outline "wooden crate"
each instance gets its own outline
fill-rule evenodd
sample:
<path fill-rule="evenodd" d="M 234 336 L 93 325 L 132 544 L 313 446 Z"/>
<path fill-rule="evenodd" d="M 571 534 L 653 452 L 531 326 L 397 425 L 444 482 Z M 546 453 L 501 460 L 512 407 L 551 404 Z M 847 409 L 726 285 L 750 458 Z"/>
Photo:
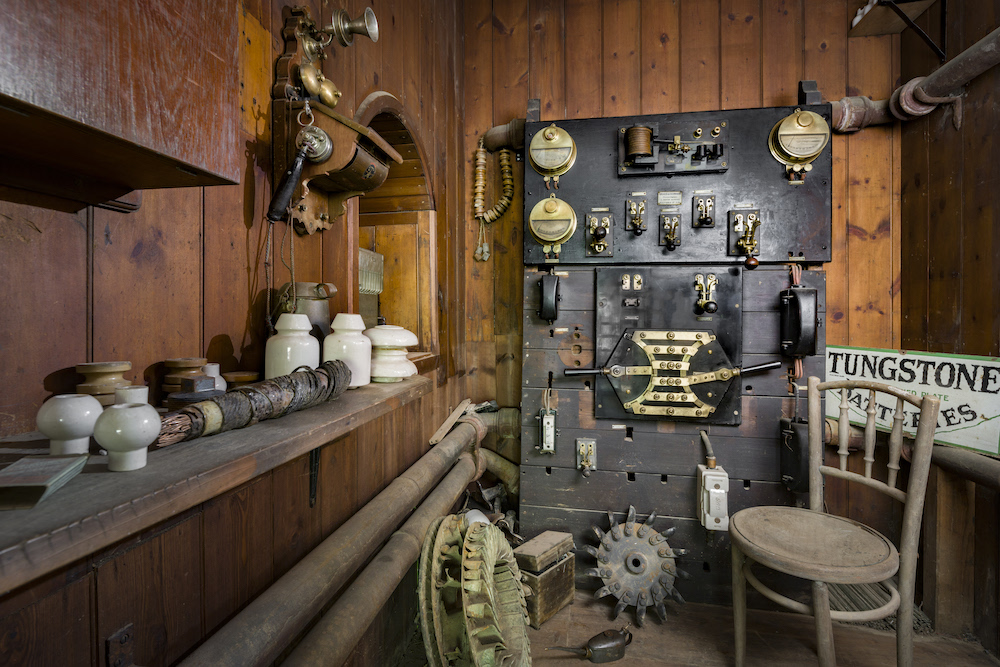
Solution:
<path fill-rule="evenodd" d="M 543 532 L 515 549 L 514 553 L 519 567 L 522 571 L 541 573 L 550 565 L 558 560 L 573 548 L 573 538 L 570 533 L 553 531 Z"/>
<path fill-rule="evenodd" d="M 573 602 L 574 594 L 575 559 L 573 552 L 564 553 L 560 561 L 550 565 L 541 575 L 523 570 L 523 581 L 531 590 L 532 594 L 526 598 L 530 626 L 537 629 L 562 608 Z"/>

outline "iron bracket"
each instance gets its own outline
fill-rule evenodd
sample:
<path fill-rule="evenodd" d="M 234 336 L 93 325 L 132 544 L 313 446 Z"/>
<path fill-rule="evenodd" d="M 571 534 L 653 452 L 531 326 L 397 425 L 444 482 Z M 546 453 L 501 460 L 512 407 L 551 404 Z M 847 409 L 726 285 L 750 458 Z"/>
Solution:
<path fill-rule="evenodd" d="M 897 4 L 895 0 L 878 0 L 878 5 L 887 6 L 899 16 L 904 22 L 910 28 L 927 43 L 943 63 L 947 60 L 946 54 L 942 48 L 937 45 L 935 41 L 930 38 Z"/>

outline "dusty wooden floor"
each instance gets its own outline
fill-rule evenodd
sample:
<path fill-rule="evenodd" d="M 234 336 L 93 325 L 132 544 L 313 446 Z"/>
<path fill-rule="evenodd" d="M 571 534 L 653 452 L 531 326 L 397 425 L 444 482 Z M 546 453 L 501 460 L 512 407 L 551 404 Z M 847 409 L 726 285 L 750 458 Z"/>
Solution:
<path fill-rule="evenodd" d="M 733 665 L 732 613 L 730 608 L 688 603 L 682 607 L 672 606 L 678 613 L 668 615 L 668 623 L 661 623 L 651 609 L 644 628 L 631 628 L 634 638 L 624 659 L 615 664 L 639 667 Z M 534 667 L 566 667 L 577 664 L 590 664 L 571 654 L 544 650 L 549 646 L 582 646 L 592 636 L 606 629 L 619 628 L 634 617 L 627 611 L 616 621 L 611 620 L 612 605 L 605 600 L 596 602 L 588 592 L 577 591 L 575 603 L 562 610 L 538 630 L 529 629 Z M 751 610 L 748 625 L 748 664 L 778 667 L 816 664 L 815 636 L 811 617 L 773 612 L 755 612 Z M 895 664 L 895 635 L 860 627 L 835 624 L 835 642 L 838 665 L 883 667 Z M 978 644 L 933 635 L 916 637 L 914 665 L 1000 666 L 1000 662 L 985 653 Z"/>

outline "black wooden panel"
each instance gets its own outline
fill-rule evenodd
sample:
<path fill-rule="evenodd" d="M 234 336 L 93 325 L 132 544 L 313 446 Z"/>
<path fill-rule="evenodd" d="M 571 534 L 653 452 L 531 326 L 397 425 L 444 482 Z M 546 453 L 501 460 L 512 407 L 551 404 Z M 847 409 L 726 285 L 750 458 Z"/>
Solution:
<path fill-rule="evenodd" d="M 776 311 L 768 312 L 749 312 L 744 314 L 744 354 L 769 354 L 776 358 L 780 355 L 780 314 Z M 817 331 L 817 342 L 825 342 L 825 314 L 818 316 Z"/>
<path fill-rule="evenodd" d="M 524 467 L 533 466 L 576 469 L 576 442 L 578 438 L 595 439 L 597 447 L 597 469 L 602 470 L 621 471 L 673 475 L 692 475 L 696 465 L 705 461 L 705 453 L 698 432 L 665 434 L 622 430 L 592 430 L 560 428 L 554 454 L 543 454 L 537 448 L 540 432 L 537 427 L 527 427 L 522 430 L 521 462 Z M 779 441 L 775 438 L 753 438 L 711 435 L 711 441 L 720 465 L 734 478 L 776 482 L 780 481 L 779 460 Z M 776 436 L 779 428 L 776 422 L 773 428 Z"/>
<path fill-rule="evenodd" d="M 594 308 L 594 274 L 590 268 L 576 267 L 556 267 L 556 273 L 559 277 L 559 310 L 588 310 Z M 548 271 L 540 271 L 534 267 L 525 267 L 524 286 L 524 311 L 534 313 L 538 310 L 540 302 L 540 293 L 538 283 L 542 274 Z"/>
<path fill-rule="evenodd" d="M 551 325 L 539 319 L 534 312 L 525 310 L 524 314 L 523 329 L 523 344 L 526 349 L 553 349 L 570 348 L 574 345 L 584 346 L 591 350 L 594 350 L 594 315 L 593 310 L 581 311 L 568 311 L 560 310 L 558 319 Z"/>
<path fill-rule="evenodd" d="M 573 167 L 561 177 L 556 195 L 574 207 L 579 223 L 576 233 L 562 246 L 559 263 L 605 264 L 618 262 L 667 263 L 719 262 L 738 266 L 743 260 L 727 254 L 727 211 L 739 207 L 759 208 L 763 222 L 759 235 L 761 262 L 787 262 L 789 255 L 804 253 L 810 262 L 831 261 L 831 151 L 829 145 L 813 163 L 813 169 L 802 184 L 789 185 L 784 167 L 770 155 L 766 137 L 777 122 L 794 112 L 795 107 L 772 108 L 586 120 L 563 120 L 556 123 L 576 140 L 577 158 Z M 718 139 L 725 144 L 727 173 L 679 175 L 618 176 L 618 140 L 623 128 L 636 124 L 660 123 L 664 128 L 675 123 L 709 130 L 725 121 L 725 132 Z M 586 257 L 587 235 L 583 229 L 588 211 L 606 206 L 616 219 L 612 232 L 615 257 Z M 542 246 L 534 241 L 527 226 L 531 208 L 554 191 L 547 189 L 541 175 L 529 166 L 525 168 L 524 229 L 525 264 L 545 264 Z M 657 202 L 657 192 L 679 192 L 683 244 L 671 252 L 659 244 L 658 226 L 661 207 Z M 691 203 L 696 190 L 712 190 L 716 203 L 714 228 L 693 228 Z M 647 232 L 639 236 L 625 230 L 625 203 L 627 199 L 645 199 Z M 526 142 L 550 123 L 527 123 Z M 829 105 L 803 106 L 829 119 Z"/>
<path fill-rule="evenodd" d="M 552 390 L 550 406 L 557 411 L 556 419 L 557 429 L 570 428 L 605 430 L 614 430 L 632 428 L 634 432 L 697 434 L 700 429 L 705 429 L 713 436 L 756 438 L 777 438 L 778 420 L 783 416 L 790 417 L 795 406 L 792 397 L 752 396 L 743 396 L 741 401 L 742 423 L 737 426 L 699 424 L 694 422 L 595 419 L 593 406 L 594 392 L 562 388 Z M 522 426 L 527 429 L 537 428 L 536 417 L 542 406 L 543 390 L 527 388 L 522 391 Z M 804 404 L 799 410 L 805 410 Z"/>
<path fill-rule="evenodd" d="M 661 517 L 654 522 L 654 528 L 660 532 L 674 526 L 676 531 L 668 540 L 669 545 L 689 550 L 677 565 L 692 577 L 687 580 L 679 580 L 676 585 L 678 590 L 687 601 L 731 606 L 731 558 L 728 534 L 722 532 L 705 530 L 697 520 Z M 595 564 L 595 560 L 582 550 L 582 545 L 596 545 L 597 541 L 590 527 L 595 525 L 607 530 L 609 523 L 606 512 L 531 506 L 521 503 L 520 533 L 529 539 L 546 530 L 553 530 L 572 533 L 576 548 L 577 568 L 576 582 L 579 589 L 597 590 L 601 580 L 582 574 Z M 803 581 L 780 577 L 762 567 L 756 571 L 762 580 L 794 598 L 808 603 L 807 584 Z M 748 606 L 758 609 L 775 609 L 774 605 L 748 586 Z M 645 505 L 635 507 L 643 520 L 651 509 L 660 509 Z M 668 602 L 668 607 L 680 614 L 685 611 L 675 603 Z M 615 518 L 623 523 L 626 513 L 616 511 Z M 609 618 L 615 602 L 608 597 Z M 647 615 L 647 621 L 656 614 Z"/>
<path fill-rule="evenodd" d="M 788 369 L 793 366 L 793 359 L 783 358 L 776 354 L 744 354 L 744 366 L 748 367 L 774 360 L 779 358 L 784 362 L 782 367 L 755 374 L 741 377 L 741 389 L 744 395 L 788 397 Z M 819 347 L 819 354 L 804 358 L 803 362 L 804 370 L 803 378 L 797 381 L 798 386 L 806 386 L 806 379 L 811 375 L 823 378 L 825 373 L 825 345 Z M 804 392 L 801 398 L 800 413 L 804 419 L 807 409 Z"/>
<path fill-rule="evenodd" d="M 787 267 L 781 266 L 762 266 L 752 271 L 745 271 L 743 275 L 743 298 L 742 307 L 744 311 L 778 311 L 780 304 L 779 292 L 790 287 L 790 281 Z M 826 311 L 826 302 L 825 293 L 826 277 L 824 272 L 808 270 L 803 272 L 802 279 L 802 286 L 816 288 L 818 292 L 818 311 L 822 313 Z"/>
<path fill-rule="evenodd" d="M 528 505 L 599 511 L 632 505 L 652 506 L 660 514 L 674 517 L 697 518 L 697 490 L 696 465 L 703 461 L 695 461 L 688 467 L 689 475 L 661 475 L 638 472 L 634 473 L 600 470 L 601 454 L 598 450 L 598 469 L 585 478 L 579 471 L 564 468 L 527 466 L 521 469 L 522 488 L 521 501 Z M 793 504 L 795 498 L 778 482 L 748 482 L 732 478 L 728 498 L 730 515 L 746 507 L 760 505 Z"/>

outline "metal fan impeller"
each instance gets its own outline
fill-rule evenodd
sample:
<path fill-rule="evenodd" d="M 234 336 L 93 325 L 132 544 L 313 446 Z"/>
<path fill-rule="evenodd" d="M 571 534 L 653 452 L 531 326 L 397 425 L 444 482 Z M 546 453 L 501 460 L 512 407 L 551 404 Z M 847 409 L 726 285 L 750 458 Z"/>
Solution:
<path fill-rule="evenodd" d="M 630 505 L 624 526 L 618 523 L 612 511 L 608 511 L 610 527 L 607 533 L 597 526 L 591 527 L 600 542 L 597 547 L 586 545 L 582 548 L 597 560 L 597 567 L 585 571 L 584 574 L 600 578 L 604 585 L 594 594 L 598 599 L 613 594 L 618 600 L 614 610 L 615 619 L 628 606 L 635 605 L 637 625 L 643 626 L 647 606 L 654 606 L 661 620 L 666 620 L 665 600 L 668 596 L 680 603 L 685 602 L 674 586 L 676 578 L 689 578 L 688 574 L 676 566 L 676 559 L 685 554 L 687 550 L 671 548 L 666 539 L 675 532 L 673 527 L 661 533 L 652 528 L 656 515 L 654 510 L 643 523 L 637 525 L 635 508 Z"/>

